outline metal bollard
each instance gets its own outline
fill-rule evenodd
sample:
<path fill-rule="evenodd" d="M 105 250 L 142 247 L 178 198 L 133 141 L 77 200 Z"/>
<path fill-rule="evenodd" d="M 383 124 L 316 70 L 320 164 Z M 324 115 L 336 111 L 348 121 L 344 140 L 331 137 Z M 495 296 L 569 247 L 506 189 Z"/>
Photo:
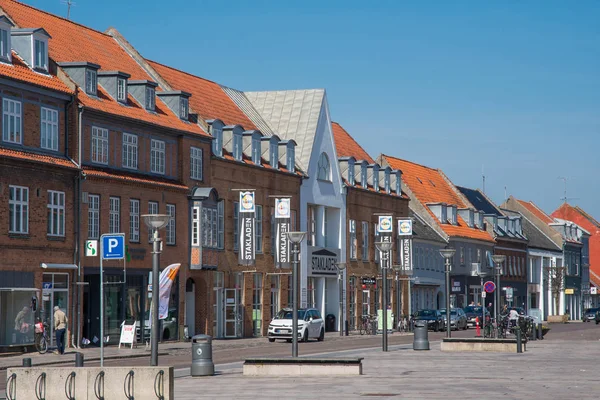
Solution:
<path fill-rule="evenodd" d="M 78 352 L 76 352 L 75 355 L 75 366 L 78 367 L 84 367 L 84 356 L 82 353 Z"/>
<path fill-rule="evenodd" d="M 347 319 L 345 322 L 345 336 L 348 336 L 349 334 L 349 322 Z"/>
<path fill-rule="evenodd" d="M 31 358 L 23 358 L 22 362 L 22 366 L 26 368 L 31 368 L 32 364 L 32 362 Z"/>
<path fill-rule="evenodd" d="M 539 340 L 543 340 L 543 336 L 542 325 L 540 322 L 537 327 L 537 333 Z"/>
<path fill-rule="evenodd" d="M 515 329 L 517 345 L 517 353 L 522 353 L 522 333 L 520 327 L 517 326 Z"/>
<path fill-rule="evenodd" d="M 377 321 L 372 321 L 372 333 L 373 335 L 377 335 Z"/>

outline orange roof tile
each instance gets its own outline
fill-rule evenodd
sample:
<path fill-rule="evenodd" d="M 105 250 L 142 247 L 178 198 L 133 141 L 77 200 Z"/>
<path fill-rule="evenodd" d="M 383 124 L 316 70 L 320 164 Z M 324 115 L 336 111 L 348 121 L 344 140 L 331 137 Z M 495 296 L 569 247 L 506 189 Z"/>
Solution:
<path fill-rule="evenodd" d="M 130 74 L 130 80 L 153 80 L 144 70 L 111 36 L 65 19 L 13 0 L 0 0 L 0 6 L 19 28 L 43 28 L 50 34 L 51 38 L 48 43 L 49 57 L 56 62 L 88 62 L 99 64 L 102 71 L 120 71 Z M 123 107 L 116 101 L 103 92 L 98 101 L 84 94 L 80 95 L 84 106 L 113 114 L 119 115 L 174 129 L 188 131 L 198 134 L 207 135 L 198 125 L 184 122 L 164 106 L 155 114 L 146 111 L 140 107 L 133 110 L 129 107 Z M 158 108 L 162 105 L 160 101 L 156 101 Z"/>
<path fill-rule="evenodd" d="M 32 84 L 36 86 L 61 92 L 71 94 L 75 93 L 67 85 L 56 76 L 49 74 L 42 74 L 34 71 L 26 65 L 24 61 L 14 52 L 12 54 L 12 64 L 0 63 L 0 75 L 15 80 Z"/>
<path fill-rule="evenodd" d="M 555 222 L 555 221 L 536 205 L 532 202 L 528 202 L 521 200 L 516 200 L 533 214 L 547 224 Z"/>
<path fill-rule="evenodd" d="M 466 208 L 467 206 L 450 185 L 439 170 L 424 166 L 408 161 L 385 155 L 382 155 L 391 168 L 401 170 L 403 183 L 407 185 L 422 204 L 425 205 L 429 203 L 446 203 L 450 205 L 455 205 L 459 208 Z M 451 225 L 438 222 L 440 227 L 449 235 L 487 241 L 493 241 L 492 236 L 486 231 L 474 228 L 470 228 L 459 215 L 457 219 L 458 225 Z M 437 220 L 432 212 L 426 207 L 432 216 Z"/>
<path fill-rule="evenodd" d="M 204 120 L 219 119 L 227 125 L 233 125 L 238 124 L 243 126 L 247 130 L 257 129 L 253 122 L 247 117 L 223 90 L 219 84 L 205 79 L 150 60 L 147 60 L 151 67 L 167 81 L 173 87 L 183 88 L 192 95 L 189 100 L 190 108 L 199 114 Z"/>
<path fill-rule="evenodd" d="M 332 122 L 332 127 L 336 149 L 338 157 L 353 157 L 357 160 L 366 160 L 370 164 L 374 164 L 375 162 L 350 134 L 337 122 Z"/>
<path fill-rule="evenodd" d="M 128 182 L 133 184 L 150 185 L 162 186 L 163 187 L 188 191 L 188 186 L 162 178 L 148 178 L 132 175 L 134 174 L 122 173 L 114 173 L 99 169 L 87 167 L 83 168 L 87 176 L 106 179 L 123 181 Z"/>
<path fill-rule="evenodd" d="M 75 164 L 69 160 L 61 157 L 42 154 L 27 152 L 28 151 L 17 150 L 6 148 L 0 148 L 0 156 L 5 157 L 27 161 L 41 163 L 56 165 L 62 167 L 70 168 L 75 169 L 77 168 Z"/>

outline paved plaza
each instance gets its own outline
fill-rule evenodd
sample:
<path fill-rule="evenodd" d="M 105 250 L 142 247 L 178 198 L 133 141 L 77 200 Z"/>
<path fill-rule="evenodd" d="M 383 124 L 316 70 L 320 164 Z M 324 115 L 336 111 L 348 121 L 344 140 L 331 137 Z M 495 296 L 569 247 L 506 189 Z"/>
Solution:
<path fill-rule="evenodd" d="M 182 400 L 203 398 L 244 399 L 307 398 L 316 399 L 389 398 L 418 399 L 532 399 L 598 398 L 600 383 L 598 379 L 597 356 L 600 352 L 600 341 L 583 341 L 543 340 L 529 343 L 524 354 L 483 353 L 441 353 L 440 342 L 433 342 L 430 351 L 413 351 L 411 345 L 392 346 L 387 354 L 377 349 L 339 352 L 335 356 L 364 356 L 364 375 L 359 377 L 287 378 L 255 378 L 242 376 L 241 362 L 220 366 L 218 376 L 195 378 L 189 377 L 176 379 L 176 398 Z"/>

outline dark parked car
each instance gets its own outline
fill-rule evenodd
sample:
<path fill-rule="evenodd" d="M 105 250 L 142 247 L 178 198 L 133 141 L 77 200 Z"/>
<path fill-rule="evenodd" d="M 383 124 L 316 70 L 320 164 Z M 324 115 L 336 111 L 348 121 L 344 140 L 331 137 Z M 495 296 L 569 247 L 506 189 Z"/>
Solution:
<path fill-rule="evenodd" d="M 450 315 L 451 329 L 457 330 L 461 329 L 465 330 L 468 329 L 467 320 L 466 316 L 462 308 L 456 308 L 450 310 Z M 441 309 L 440 312 L 446 321 L 446 309 Z"/>
<path fill-rule="evenodd" d="M 480 327 L 482 327 L 483 310 L 484 308 L 481 306 L 468 306 L 463 309 L 467 318 L 467 322 L 468 326 L 476 327 L 476 320 L 475 322 L 476 317 L 479 317 Z M 485 308 L 485 313 L 486 317 L 489 317 L 490 315 L 489 311 Z"/>
<path fill-rule="evenodd" d="M 597 312 L 596 310 L 595 321 L 596 325 L 600 324 L 600 308 Z"/>
<path fill-rule="evenodd" d="M 589 308 L 584 311 L 583 318 L 583 322 L 594 321 L 596 317 L 596 314 L 599 310 L 600 312 L 600 308 Z"/>
<path fill-rule="evenodd" d="M 445 329 L 445 325 L 443 317 L 438 310 L 425 309 L 419 311 L 414 315 L 413 319 L 415 326 L 421 326 L 426 325 L 430 329 L 437 331 L 442 331 Z"/>

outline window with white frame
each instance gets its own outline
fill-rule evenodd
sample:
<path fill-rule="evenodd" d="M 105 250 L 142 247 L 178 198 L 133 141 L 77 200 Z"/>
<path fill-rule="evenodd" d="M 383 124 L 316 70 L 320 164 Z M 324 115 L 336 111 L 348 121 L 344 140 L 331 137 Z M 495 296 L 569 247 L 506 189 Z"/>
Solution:
<path fill-rule="evenodd" d="M 317 179 L 322 180 L 329 181 L 331 180 L 330 173 L 330 164 L 329 159 L 326 153 L 323 152 L 319 157 Z"/>
<path fill-rule="evenodd" d="M 9 186 L 9 233 L 15 233 L 24 234 L 28 233 L 29 197 L 29 190 L 27 187 L 15 186 Z"/>
<path fill-rule="evenodd" d="M 307 209 L 307 245 L 312 246 L 316 245 L 316 206 L 308 206 Z"/>
<path fill-rule="evenodd" d="M 234 201 L 233 206 L 233 241 L 234 241 L 233 245 L 234 251 L 240 250 L 239 249 L 239 203 Z"/>
<path fill-rule="evenodd" d="M 94 70 L 90 69 L 86 69 L 85 78 L 86 89 L 86 93 L 92 95 L 96 95 L 97 93 L 97 72 Z"/>
<path fill-rule="evenodd" d="M 120 233 L 120 197 L 110 197 L 109 200 L 110 204 L 109 211 L 109 233 Z"/>
<path fill-rule="evenodd" d="M 362 225 L 362 247 L 361 251 L 362 255 L 362 260 L 367 262 L 368 258 L 369 235 L 369 223 L 363 220 Z"/>
<path fill-rule="evenodd" d="M 191 245 L 194 246 L 199 246 L 200 244 L 200 238 L 199 234 L 200 232 L 199 228 L 200 224 L 200 208 L 198 207 L 193 207 L 192 210 L 192 232 Z"/>
<path fill-rule="evenodd" d="M 217 208 L 213 207 L 202 207 L 202 219 L 201 223 L 202 229 L 202 246 L 208 248 L 218 248 L 219 243 L 218 242 L 218 213 Z"/>
<path fill-rule="evenodd" d="M 166 204 L 167 215 L 169 216 L 169 221 L 166 227 L 166 245 L 176 245 L 176 206 L 172 204 Z"/>
<path fill-rule="evenodd" d="M 165 142 L 163 141 L 152 139 L 151 142 L 151 172 L 159 174 L 165 174 Z"/>
<path fill-rule="evenodd" d="M 150 201 L 148 203 L 148 214 L 159 214 L 159 206 L 158 202 Z M 151 242 L 153 238 L 153 233 L 151 228 L 148 228 L 148 241 Z"/>
<path fill-rule="evenodd" d="M 217 227 L 218 232 L 217 244 L 219 249 L 223 249 L 224 247 L 224 201 L 222 200 L 217 203 L 217 216 L 218 220 Z"/>
<path fill-rule="evenodd" d="M 123 133 L 122 144 L 122 163 L 124 168 L 134 169 L 138 169 L 138 136 L 133 134 Z"/>
<path fill-rule="evenodd" d="M 223 142 L 223 133 L 221 128 L 213 125 L 212 127 L 211 125 L 211 133 L 214 139 L 213 140 L 213 153 L 218 156 L 222 156 Z"/>
<path fill-rule="evenodd" d="M 273 141 L 271 142 L 270 143 L 270 166 L 273 168 L 278 168 L 279 164 L 279 159 L 278 144 Z"/>
<path fill-rule="evenodd" d="M 0 29 L 0 57 L 5 58 L 3 59 L 10 60 L 11 58 L 10 34 L 8 30 L 4 29 Z"/>
<path fill-rule="evenodd" d="M 354 163 L 349 162 L 348 164 L 348 168 L 347 173 L 349 185 L 354 186 L 355 184 L 355 178 Z"/>
<path fill-rule="evenodd" d="M 395 190 L 397 195 L 401 195 L 401 174 L 400 172 L 396 172 L 396 186 Z"/>
<path fill-rule="evenodd" d="M 145 106 L 147 110 L 154 111 L 155 109 L 155 89 L 151 87 L 146 87 L 146 91 Z"/>
<path fill-rule="evenodd" d="M 261 165 L 261 150 L 260 137 L 253 137 L 252 140 L 252 160 L 254 164 Z"/>
<path fill-rule="evenodd" d="M 117 82 L 117 100 L 122 102 L 126 102 L 127 98 L 127 89 L 126 80 L 118 77 Z"/>
<path fill-rule="evenodd" d="M 93 195 L 89 194 L 88 197 L 88 239 L 98 239 L 100 235 L 100 222 L 99 218 L 100 214 L 100 195 Z"/>
<path fill-rule="evenodd" d="M 47 70 L 48 68 L 47 42 L 43 40 L 37 40 L 36 38 L 34 46 L 34 68 L 38 69 Z"/>
<path fill-rule="evenodd" d="M 108 129 L 101 128 L 97 127 L 92 127 L 92 137 L 91 154 L 92 162 L 102 164 L 108 164 L 108 154 L 109 134 Z"/>
<path fill-rule="evenodd" d="M 363 188 L 367 188 L 368 186 L 368 177 L 367 168 L 365 164 L 361 165 L 361 185 Z"/>
<path fill-rule="evenodd" d="M 50 236 L 65 236 L 65 193 L 63 192 L 48 190 L 48 202 L 47 206 L 48 210 L 48 225 L 47 234 Z"/>
<path fill-rule="evenodd" d="M 389 171 L 386 171 L 384 176 L 385 182 L 384 181 L 385 191 L 388 195 L 389 194 L 391 190 L 390 181 L 390 176 Z"/>
<path fill-rule="evenodd" d="M 379 191 L 379 185 L 380 181 L 379 176 L 379 169 L 377 165 L 375 165 L 375 167 L 373 169 L 373 187 L 375 191 Z"/>
<path fill-rule="evenodd" d="M 3 101 L 3 141 L 18 144 L 22 144 L 22 105 L 20 101 L 4 98 Z"/>
<path fill-rule="evenodd" d="M 286 161 L 287 165 L 287 169 L 291 172 L 295 172 L 295 147 L 292 145 L 287 146 L 286 155 L 287 160 Z"/>
<path fill-rule="evenodd" d="M 182 98 L 184 97 L 180 98 L 180 118 L 183 119 L 187 120 L 188 119 L 189 109 L 189 100 L 186 98 Z"/>
<path fill-rule="evenodd" d="M 262 221 L 263 212 L 262 205 L 256 205 L 255 214 L 255 249 L 256 253 L 263 253 L 263 219 Z"/>
<path fill-rule="evenodd" d="M 58 111 L 56 110 L 44 107 L 41 107 L 41 130 L 40 134 L 41 138 L 41 147 L 45 149 L 57 151 L 58 149 Z"/>
<path fill-rule="evenodd" d="M 140 202 L 138 199 L 130 199 L 130 210 L 129 227 L 130 231 L 129 238 L 130 242 L 139 242 L 140 240 L 139 234 Z"/>
<path fill-rule="evenodd" d="M 350 250 L 350 259 L 355 260 L 357 259 L 357 246 L 356 225 L 356 221 L 354 220 L 350 220 L 349 222 Z"/>
<path fill-rule="evenodd" d="M 199 180 L 203 180 L 203 154 L 202 149 L 194 147 L 190 147 L 190 175 L 191 179 Z"/>

